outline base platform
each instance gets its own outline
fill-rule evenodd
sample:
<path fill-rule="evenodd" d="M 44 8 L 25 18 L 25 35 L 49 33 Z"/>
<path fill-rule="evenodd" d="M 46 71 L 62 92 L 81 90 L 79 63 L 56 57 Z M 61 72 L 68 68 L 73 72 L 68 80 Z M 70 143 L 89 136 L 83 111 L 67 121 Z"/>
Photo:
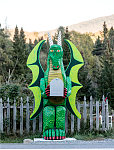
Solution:
<path fill-rule="evenodd" d="M 58 143 L 69 143 L 76 142 L 76 139 L 74 138 L 68 138 L 61 140 L 46 140 L 42 138 L 34 138 L 34 141 L 33 142 L 38 144 L 39 142 L 39 144 L 44 143 L 48 143 L 46 144 L 50 143 L 48 144 L 53 143 L 51 144 Z"/>

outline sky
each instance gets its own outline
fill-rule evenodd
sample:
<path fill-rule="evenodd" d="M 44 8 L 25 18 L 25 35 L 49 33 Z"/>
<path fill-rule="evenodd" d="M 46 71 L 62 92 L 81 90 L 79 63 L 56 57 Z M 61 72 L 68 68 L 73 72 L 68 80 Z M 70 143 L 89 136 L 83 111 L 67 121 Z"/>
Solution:
<path fill-rule="evenodd" d="M 24 31 L 28 31 L 30 32 L 35 31 L 39 32 L 40 31 L 45 31 L 55 29 L 59 27 L 60 26 L 66 26 L 79 23 L 85 21 L 104 16 L 108 16 L 114 14 L 114 0 L 0 0 L 0 22 L 2 26 L 3 27 L 7 26 L 10 29 L 15 28 L 16 24 L 19 28 L 23 27 Z"/>

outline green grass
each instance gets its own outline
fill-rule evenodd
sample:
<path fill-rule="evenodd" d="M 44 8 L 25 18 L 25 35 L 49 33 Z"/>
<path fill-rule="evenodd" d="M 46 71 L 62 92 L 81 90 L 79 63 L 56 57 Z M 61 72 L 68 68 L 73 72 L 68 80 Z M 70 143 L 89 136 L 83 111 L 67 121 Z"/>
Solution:
<path fill-rule="evenodd" d="M 96 130 L 91 131 L 91 132 L 87 130 L 83 131 L 81 131 L 80 133 L 72 134 L 74 135 L 69 134 L 66 136 L 71 138 L 72 137 L 77 139 L 78 140 L 100 140 L 109 138 L 114 139 L 114 130 L 112 129 L 113 130 L 105 131 L 106 132 L 100 131 L 94 131 Z M 28 135 L 27 134 L 22 136 L 16 135 L 11 135 L 13 134 L 7 135 L 4 133 L 2 135 L 1 133 L 0 143 L 23 143 L 23 140 L 26 139 L 31 139 L 33 140 L 35 138 L 41 138 L 41 134 L 39 133 L 32 134 L 32 133 Z"/>
<path fill-rule="evenodd" d="M 41 135 L 39 133 L 31 134 L 27 135 L 27 134 L 22 136 L 16 135 L 7 135 L 3 133 L 4 134 L 1 134 L 0 144 L 1 143 L 23 143 L 23 140 L 26 139 L 32 139 L 33 140 L 35 138 L 41 138 Z"/>
<path fill-rule="evenodd" d="M 114 131 L 112 130 L 108 130 L 110 131 L 103 131 L 105 132 L 101 131 L 95 131 L 82 133 L 78 133 L 72 136 L 78 140 L 100 140 L 109 138 L 114 139 Z"/>

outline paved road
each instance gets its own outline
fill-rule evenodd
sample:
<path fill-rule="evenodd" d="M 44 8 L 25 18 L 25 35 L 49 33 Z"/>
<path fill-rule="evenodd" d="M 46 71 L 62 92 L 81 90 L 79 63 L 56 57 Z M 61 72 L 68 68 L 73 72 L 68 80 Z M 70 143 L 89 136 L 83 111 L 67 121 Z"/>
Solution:
<path fill-rule="evenodd" d="M 0 149 L 75 149 L 73 148 L 78 149 L 99 149 L 97 148 L 104 149 L 114 149 L 114 139 L 107 139 L 99 141 L 94 140 L 90 141 L 77 140 L 69 143 L 70 142 L 44 142 L 46 143 L 42 142 L 28 144 L 18 143 L 14 143 L 0 144 Z"/>

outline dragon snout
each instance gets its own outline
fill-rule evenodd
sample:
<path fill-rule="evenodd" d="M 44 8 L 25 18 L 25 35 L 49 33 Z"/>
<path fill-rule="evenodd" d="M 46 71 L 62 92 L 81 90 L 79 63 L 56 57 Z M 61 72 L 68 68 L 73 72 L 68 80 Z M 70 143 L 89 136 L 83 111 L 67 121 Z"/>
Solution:
<path fill-rule="evenodd" d="M 59 69 L 60 66 L 59 65 L 57 66 L 53 66 L 53 69 L 57 69 L 55 70 Z"/>

